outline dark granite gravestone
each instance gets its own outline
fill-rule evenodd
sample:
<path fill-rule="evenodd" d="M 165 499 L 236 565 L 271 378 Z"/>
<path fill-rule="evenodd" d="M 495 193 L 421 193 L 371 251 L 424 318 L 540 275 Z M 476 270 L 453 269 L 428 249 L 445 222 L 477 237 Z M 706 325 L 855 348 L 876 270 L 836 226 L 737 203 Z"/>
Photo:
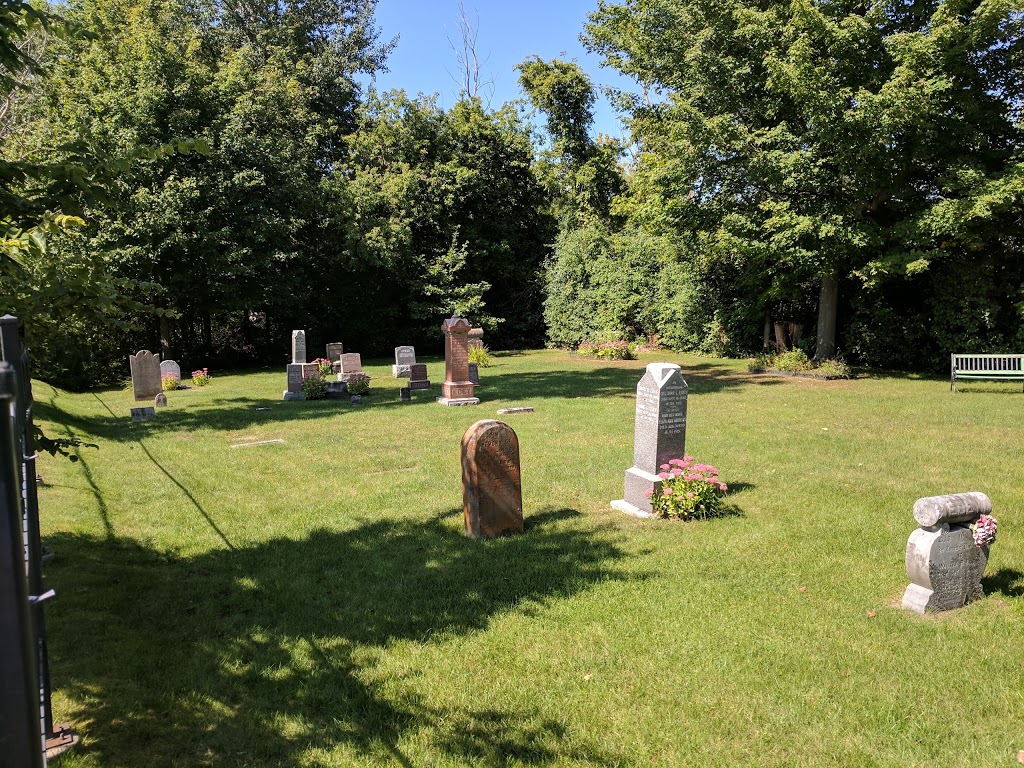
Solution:
<path fill-rule="evenodd" d="M 326 359 L 333 363 L 337 361 L 344 352 L 343 344 L 339 342 L 329 343 L 326 346 Z"/>
<path fill-rule="evenodd" d="M 987 565 L 989 546 L 976 546 L 970 525 L 982 515 L 992 513 L 991 501 L 983 492 L 966 493 L 918 499 L 914 506 L 914 517 L 921 527 L 912 532 L 908 540 L 905 559 L 907 573 L 911 583 L 904 592 L 902 606 L 921 614 L 930 611 L 945 611 L 959 608 L 984 596 L 981 580 Z"/>
<path fill-rule="evenodd" d="M 411 389 L 408 387 L 401 387 L 400 390 L 400 401 L 411 401 Z"/>
<path fill-rule="evenodd" d="M 162 391 L 160 364 L 159 356 L 152 353 L 147 350 L 141 350 L 134 355 L 130 355 L 130 367 L 134 399 L 137 401 L 152 400 L 156 394 Z"/>
<path fill-rule="evenodd" d="M 409 390 L 425 390 L 430 388 L 430 382 L 427 376 L 427 368 L 426 364 L 418 363 L 410 365 L 410 373 Z"/>
<path fill-rule="evenodd" d="M 468 365 L 468 377 L 471 383 L 473 383 L 475 387 L 480 385 L 478 366 L 477 363 L 470 362 Z"/>
<path fill-rule="evenodd" d="M 463 318 L 454 316 L 442 322 L 442 330 L 445 335 L 445 380 L 442 385 L 442 396 L 436 401 L 447 406 L 472 405 L 479 404 L 479 399 L 474 396 L 474 384 L 469 380 L 468 341 L 469 323 Z"/>
<path fill-rule="evenodd" d="M 635 417 L 634 450 L 633 466 L 626 471 L 624 499 L 611 502 L 614 508 L 639 516 L 654 516 L 649 494 L 661 481 L 657 476 L 660 466 L 671 459 L 684 457 L 688 385 L 682 378 L 679 365 L 667 363 L 652 363 L 647 366 L 645 374 L 638 384 Z"/>
<path fill-rule="evenodd" d="M 484 539 L 524 531 L 519 446 L 516 434 L 507 424 L 496 420 L 481 420 L 472 425 L 463 436 L 461 446 L 465 532 L 473 539 Z"/>

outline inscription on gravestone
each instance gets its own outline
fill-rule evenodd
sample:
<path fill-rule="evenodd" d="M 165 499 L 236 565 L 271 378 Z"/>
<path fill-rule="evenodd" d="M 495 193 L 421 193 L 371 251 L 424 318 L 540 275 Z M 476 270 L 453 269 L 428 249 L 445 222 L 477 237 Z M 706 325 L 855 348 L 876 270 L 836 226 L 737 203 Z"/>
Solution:
<path fill-rule="evenodd" d="M 468 537 L 482 539 L 523 532 L 521 476 L 518 438 L 510 426 L 498 420 L 481 420 L 472 425 L 463 436 L 461 447 L 465 530 Z"/>
<path fill-rule="evenodd" d="M 130 366 L 134 398 L 136 401 L 151 400 L 162 391 L 159 356 L 153 354 L 147 350 L 141 350 L 134 355 L 130 355 Z"/>
<path fill-rule="evenodd" d="M 614 508 L 639 516 L 651 516 L 653 509 L 647 492 L 652 490 L 661 482 L 657 475 L 660 465 L 674 458 L 682 458 L 685 452 L 685 439 L 688 386 L 682 377 L 678 365 L 667 363 L 652 363 L 647 366 L 645 374 L 638 384 L 635 417 L 633 466 L 625 472 L 624 499 L 611 502 Z"/>
<path fill-rule="evenodd" d="M 302 364 L 306 363 L 306 343 L 305 332 L 302 330 L 293 330 L 292 335 L 292 364 Z"/>

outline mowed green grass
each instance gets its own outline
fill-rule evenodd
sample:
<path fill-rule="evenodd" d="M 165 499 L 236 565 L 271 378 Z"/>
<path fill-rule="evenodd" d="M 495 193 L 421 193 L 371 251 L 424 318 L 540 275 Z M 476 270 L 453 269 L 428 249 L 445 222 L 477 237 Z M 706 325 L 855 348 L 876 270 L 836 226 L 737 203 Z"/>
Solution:
<path fill-rule="evenodd" d="M 83 743 L 62 761 L 69 768 L 131 766 L 737 766 L 1010 766 L 1024 745 L 1024 471 L 1021 460 L 1024 400 L 1019 384 L 966 383 L 955 396 L 942 379 L 881 375 L 840 382 L 748 375 L 743 362 L 660 354 L 636 362 L 604 363 L 546 351 L 496 357 L 473 408 L 445 408 L 434 403 L 444 364 L 429 360 L 434 389 L 402 404 L 385 360 L 366 366 L 375 390 L 358 409 L 338 402 L 283 403 L 284 370 L 218 375 L 207 388 L 173 393 L 153 422 L 132 424 L 130 392 L 69 393 L 36 384 L 37 416 L 49 433 L 98 443 L 76 462 L 43 457 L 40 497 L 44 542 L 57 555 L 45 570 L 59 596 L 47 608 L 56 716 L 77 728 Z M 646 362 L 678 361 L 690 386 L 687 452 L 720 468 L 738 515 L 696 523 L 638 520 L 611 510 L 632 457 L 634 391 Z M 919 617 L 897 607 L 907 582 L 903 560 L 916 497 L 978 489 L 990 495 L 1001 528 L 987 568 L 985 600 L 944 616 Z M 504 417 L 520 437 L 526 532 L 520 536 L 479 543 L 462 534 L 459 442 L 468 425 L 513 405 L 533 405 L 536 412 Z M 232 449 L 233 444 L 278 439 L 286 442 Z"/>

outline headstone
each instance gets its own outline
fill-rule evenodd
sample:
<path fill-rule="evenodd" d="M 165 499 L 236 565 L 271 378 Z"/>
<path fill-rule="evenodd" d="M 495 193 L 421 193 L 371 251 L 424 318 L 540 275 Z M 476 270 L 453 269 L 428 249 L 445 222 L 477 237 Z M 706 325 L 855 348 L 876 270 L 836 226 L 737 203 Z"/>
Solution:
<path fill-rule="evenodd" d="M 468 346 L 475 348 L 482 349 L 484 345 L 483 338 L 484 332 L 484 328 L 471 328 L 468 333 Z"/>
<path fill-rule="evenodd" d="M 523 532 L 522 496 L 519 446 L 516 434 L 507 424 L 496 420 L 481 420 L 472 425 L 463 436 L 461 446 L 465 532 L 467 536 L 476 539 L 485 539 L 507 534 Z"/>
<path fill-rule="evenodd" d="M 327 391 L 325 397 L 328 399 L 343 399 L 347 394 L 347 383 L 343 381 L 335 381 L 326 381 Z"/>
<path fill-rule="evenodd" d="M 430 382 L 427 376 L 427 364 L 418 363 L 410 365 L 410 373 L 409 390 L 425 390 L 430 388 Z"/>
<path fill-rule="evenodd" d="M 650 496 L 662 481 L 657 474 L 661 465 L 674 458 L 684 457 L 688 386 L 681 375 L 679 366 L 671 363 L 650 363 L 638 385 L 636 403 L 633 466 L 625 472 L 624 498 L 612 502 L 612 507 L 633 515 L 644 517 L 654 516 Z"/>
<path fill-rule="evenodd" d="M 474 405 L 479 404 L 479 399 L 474 396 L 474 384 L 469 380 L 468 341 L 469 323 L 463 318 L 454 315 L 442 323 L 442 330 L 445 335 L 445 380 L 442 385 L 442 396 L 436 401 L 447 406 Z"/>
<path fill-rule="evenodd" d="M 292 335 L 292 364 L 303 364 L 307 362 L 306 357 L 306 343 L 305 332 L 302 330 L 293 330 Z"/>
<path fill-rule="evenodd" d="M 155 418 L 155 410 L 154 406 L 148 406 L 146 407 L 134 407 L 130 409 L 132 421 L 136 422 L 146 421 Z"/>
<path fill-rule="evenodd" d="M 498 414 L 510 414 L 534 412 L 534 408 L 531 406 L 522 406 L 520 407 L 515 407 L 500 409 L 496 410 Z"/>
<path fill-rule="evenodd" d="M 166 407 L 168 403 L 166 394 L 160 392 L 155 396 L 154 401 L 154 407 Z"/>
<path fill-rule="evenodd" d="M 411 401 L 411 389 L 408 387 L 401 387 L 400 390 L 400 401 Z"/>
<path fill-rule="evenodd" d="M 478 368 L 478 363 L 469 362 L 468 365 L 468 378 L 470 382 L 474 384 L 474 386 L 479 386 L 480 384 Z"/>
<path fill-rule="evenodd" d="M 989 546 L 976 546 L 970 525 L 982 515 L 992 512 L 991 500 L 979 491 L 960 494 L 921 498 L 914 504 L 914 517 L 921 527 L 911 533 L 906 548 L 906 569 L 910 581 L 902 600 L 902 606 L 923 615 L 927 611 L 946 611 L 961 607 L 984 596 L 981 580 L 987 564 Z"/>
<path fill-rule="evenodd" d="M 293 363 L 286 366 L 287 374 L 287 382 L 286 389 L 283 393 L 283 400 L 305 400 L 302 383 L 307 378 L 318 375 L 319 371 L 318 366 L 314 363 L 307 363 L 297 364 Z"/>
<path fill-rule="evenodd" d="M 175 360 L 165 360 L 160 363 L 160 370 L 161 380 L 170 373 L 179 383 L 182 382 L 180 366 Z"/>
<path fill-rule="evenodd" d="M 137 401 L 152 400 L 156 394 L 162 391 L 160 363 L 159 356 L 154 354 L 147 350 L 141 350 L 134 355 L 130 355 L 130 367 L 134 399 Z"/>
<path fill-rule="evenodd" d="M 413 346 L 400 346 L 395 348 L 395 363 L 392 367 L 392 373 L 395 378 L 408 378 L 410 375 L 410 366 L 416 363 L 415 351 Z"/>
<path fill-rule="evenodd" d="M 343 343 L 338 342 L 333 343 L 328 343 L 326 346 L 326 359 L 332 363 L 338 360 L 344 351 Z"/>
<path fill-rule="evenodd" d="M 356 406 L 361 405 L 362 401 L 362 395 L 351 395 L 351 405 Z"/>
<path fill-rule="evenodd" d="M 362 373 L 361 364 L 361 359 L 359 353 L 346 353 L 341 355 L 339 369 L 338 380 L 343 381 L 347 381 L 350 376 L 355 373 Z"/>

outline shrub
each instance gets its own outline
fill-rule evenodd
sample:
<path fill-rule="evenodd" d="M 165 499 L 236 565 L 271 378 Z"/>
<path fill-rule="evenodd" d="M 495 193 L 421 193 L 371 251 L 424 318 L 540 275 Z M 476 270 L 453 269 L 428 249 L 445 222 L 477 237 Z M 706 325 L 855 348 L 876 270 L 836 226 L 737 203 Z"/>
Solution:
<path fill-rule="evenodd" d="M 726 484 L 718 479 L 718 470 L 713 466 L 696 462 L 693 456 L 685 456 L 681 459 L 672 459 L 667 463 L 661 465 L 658 476 L 662 481 L 652 494 L 652 505 L 656 515 L 687 520 L 718 516 L 722 514 L 721 500 L 728 489 Z"/>
<path fill-rule="evenodd" d="M 611 360 L 629 360 L 636 359 L 635 346 L 623 340 L 604 342 L 584 342 L 579 345 L 577 352 L 582 355 Z"/>
<path fill-rule="evenodd" d="M 775 355 L 773 363 L 771 367 L 778 370 L 792 372 L 804 372 L 812 369 L 813 365 L 805 352 L 800 349 L 793 349 Z"/>
<path fill-rule="evenodd" d="M 327 393 L 327 382 L 317 374 L 303 379 L 302 386 L 304 397 L 308 400 L 317 400 L 325 398 Z"/>
<path fill-rule="evenodd" d="M 194 370 L 192 373 L 192 382 L 195 387 L 202 387 L 208 385 L 212 379 L 212 377 L 209 373 L 207 367 L 202 369 Z"/>
<path fill-rule="evenodd" d="M 162 390 L 166 392 L 176 390 L 179 388 L 179 379 L 171 373 L 162 374 L 161 383 Z"/>
<path fill-rule="evenodd" d="M 480 367 L 486 368 L 490 366 L 491 362 L 489 351 L 486 346 L 470 346 L 468 350 L 468 359 L 470 363 L 475 363 Z"/>
<path fill-rule="evenodd" d="M 759 353 L 748 365 L 748 371 L 753 372 L 763 372 L 775 367 L 774 364 L 774 355 L 770 353 Z"/>
<path fill-rule="evenodd" d="M 822 361 L 813 372 L 827 379 L 846 379 L 851 378 L 851 372 L 849 366 L 843 361 L 836 359 Z"/>
<path fill-rule="evenodd" d="M 362 373 L 353 373 L 347 381 L 347 390 L 350 395 L 364 395 L 369 393 L 370 389 L 370 381 L 369 377 Z"/>

